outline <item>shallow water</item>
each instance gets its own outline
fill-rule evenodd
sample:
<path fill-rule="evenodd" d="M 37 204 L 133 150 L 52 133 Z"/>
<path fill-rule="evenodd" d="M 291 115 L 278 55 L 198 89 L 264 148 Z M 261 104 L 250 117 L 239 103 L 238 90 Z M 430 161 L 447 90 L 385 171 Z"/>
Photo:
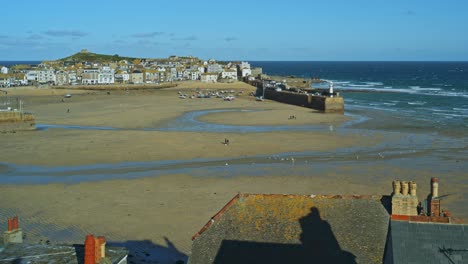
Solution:
<path fill-rule="evenodd" d="M 337 136 L 348 134 L 358 134 L 362 136 L 372 136 L 376 133 L 384 133 L 386 140 L 373 147 L 358 147 L 342 148 L 332 151 L 311 152 L 279 153 L 272 155 L 261 155 L 230 159 L 213 159 L 171 160 L 147 162 L 131 162 L 116 164 L 100 164 L 77 166 L 55 167 L 20 165 L 0 163 L 0 184 L 43 184 L 55 182 L 74 183 L 85 181 L 144 177 L 180 173 L 194 175 L 201 175 L 227 177 L 242 175 L 262 176 L 271 175 L 273 167 L 275 175 L 291 175 L 291 168 L 299 175 L 310 176 L 310 166 L 314 166 L 314 171 L 328 170 L 341 164 L 354 164 L 370 166 L 376 161 L 395 162 L 395 166 L 413 170 L 423 169 L 428 166 L 417 166 L 418 162 L 404 162 L 408 160 L 431 160 L 440 164 L 442 160 L 448 160 L 455 161 L 455 168 L 463 170 L 467 160 L 467 143 L 462 139 L 446 137 L 433 134 L 418 134 L 395 132 L 374 131 L 366 129 L 357 129 L 353 127 L 364 125 L 372 120 L 361 115 L 349 114 L 355 118 L 337 127 L 325 125 L 250 126 L 215 124 L 198 121 L 200 116 L 215 112 L 236 111 L 249 111 L 247 110 L 223 109 L 221 110 L 208 110 L 188 112 L 175 120 L 159 127 L 140 129 L 146 131 L 185 131 L 208 132 L 230 132 L 245 133 L 277 131 L 326 131 Z M 123 130 L 119 128 L 107 127 L 68 125 L 54 125 L 38 124 L 39 131 L 54 128 L 76 130 Z M 444 173 L 448 170 L 439 165 L 432 171 Z"/>

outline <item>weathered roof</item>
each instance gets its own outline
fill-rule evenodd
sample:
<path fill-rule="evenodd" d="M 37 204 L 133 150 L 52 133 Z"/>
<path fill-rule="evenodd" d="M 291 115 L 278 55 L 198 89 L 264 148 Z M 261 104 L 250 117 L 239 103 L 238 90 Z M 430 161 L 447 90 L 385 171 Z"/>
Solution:
<path fill-rule="evenodd" d="M 33 263 L 37 264 L 48 263 L 61 263 L 74 264 L 83 263 L 84 259 L 84 245 L 58 245 L 36 244 L 8 244 L 0 253 L 0 263 Z M 106 247 L 106 257 L 110 258 L 111 263 L 118 263 L 123 259 L 127 257 L 128 253 L 127 249 L 119 247 Z"/>
<path fill-rule="evenodd" d="M 455 264 L 468 263 L 468 225 L 458 224 L 430 223 L 391 220 L 389 238 L 386 255 L 386 263 L 414 263 Z"/>
<path fill-rule="evenodd" d="M 189 263 L 338 263 L 382 263 L 388 226 L 389 216 L 381 201 L 382 196 L 333 196 L 311 195 L 280 195 L 240 194 L 235 197 L 217 214 L 193 237 L 192 253 Z"/>

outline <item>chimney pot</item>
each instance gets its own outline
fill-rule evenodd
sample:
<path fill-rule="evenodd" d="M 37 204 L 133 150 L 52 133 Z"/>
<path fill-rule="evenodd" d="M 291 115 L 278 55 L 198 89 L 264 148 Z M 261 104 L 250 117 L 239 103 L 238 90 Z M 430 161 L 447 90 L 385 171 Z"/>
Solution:
<path fill-rule="evenodd" d="M 431 179 L 431 195 L 432 197 L 436 197 L 440 196 L 438 194 L 438 179 L 434 177 L 432 178 Z"/>
<path fill-rule="evenodd" d="M 400 181 L 398 180 L 394 180 L 393 183 L 393 194 L 395 195 L 400 194 L 401 187 L 400 185 Z"/>
<path fill-rule="evenodd" d="M 404 195 L 408 195 L 408 191 L 409 187 L 408 182 L 404 181 L 402 181 L 401 184 L 401 194 Z"/>
<path fill-rule="evenodd" d="M 106 244 L 106 240 L 104 236 L 99 236 L 98 239 L 100 243 L 100 256 L 101 258 L 105 258 L 105 252 Z"/>
<path fill-rule="evenodd" d="M 7 218 L 8 227 L 8 231 L 12 231 L 13 229 L 13 219 Z"/>
<path fill-rule="evenodd" d="M 19 216 L 15 216 L 13 219 L 13 230 L 17 230 L 19 228 L 18 217 Z"/>
<path fill-rule="evenodd" d="M 417 185 L 414 181 L 410 181 L 409 186 L 409 191 L 411 196 L 416 196 L 417 194 Z"/>

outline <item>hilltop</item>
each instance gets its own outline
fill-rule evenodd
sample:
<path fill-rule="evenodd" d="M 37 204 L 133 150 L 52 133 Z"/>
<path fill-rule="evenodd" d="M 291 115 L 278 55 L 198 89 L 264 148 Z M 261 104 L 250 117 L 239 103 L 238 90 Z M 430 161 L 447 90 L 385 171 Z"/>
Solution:
<path fill-rule="evenodd" d="M 83 50 L 79 52 L 70 56 L 57 60 L 63 62 L 67 61 L 80 62 L 88 61 L 86 62 L 111 62 L 123 60 L 127 60 L 131 61 L 136 59 L 138 58 L 130 57 L 124 57 L 117 55 L 119 54 L 112 55 L 108 55 L 93 53 L 86 50 Z"/>

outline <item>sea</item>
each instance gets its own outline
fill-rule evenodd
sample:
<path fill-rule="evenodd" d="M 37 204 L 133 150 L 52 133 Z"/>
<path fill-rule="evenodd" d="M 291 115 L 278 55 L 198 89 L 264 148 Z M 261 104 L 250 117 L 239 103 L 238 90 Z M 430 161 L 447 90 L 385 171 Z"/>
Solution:
<path fill-rule="evenodd" d="M 304 78 L 317 78 L 334 82 L 334 89 L 344 96 L 345 104 L 345 112 L 352 114 L 367 116 L 370 120 L 361 126 L 371 128 L 448 134 L 465 137 L 468 133 L 468 62 L 332 62 L 310 61 L 252 61 L 251 66 L 261 67 L 266 75 L 293 76 Z M 318 88 L 328 88 L 328 83 L 313 84 L 312 86 Z"/>
<path fill-rule="evenodd" d="M 334 89 L 344 97 L 346 114 L 362 116 L 368 121 L 356 126 L 362 128 L 431 133 L 466 137 L 468 132 L 468 62 L 388 62 L 312 61 L 250 61 L 251 65 L 257 67 L 262 67 L 265 74 L 279 76 L 294 76 L 304 78 L 317 78 L 334 82 Z M 16 64 L 39 64 L 41 61 L 0 61 L 0 65 L 9 67 Z M 311 86 L 317 88 L 327 88 L 329 83 L 315 83 Z"/>

